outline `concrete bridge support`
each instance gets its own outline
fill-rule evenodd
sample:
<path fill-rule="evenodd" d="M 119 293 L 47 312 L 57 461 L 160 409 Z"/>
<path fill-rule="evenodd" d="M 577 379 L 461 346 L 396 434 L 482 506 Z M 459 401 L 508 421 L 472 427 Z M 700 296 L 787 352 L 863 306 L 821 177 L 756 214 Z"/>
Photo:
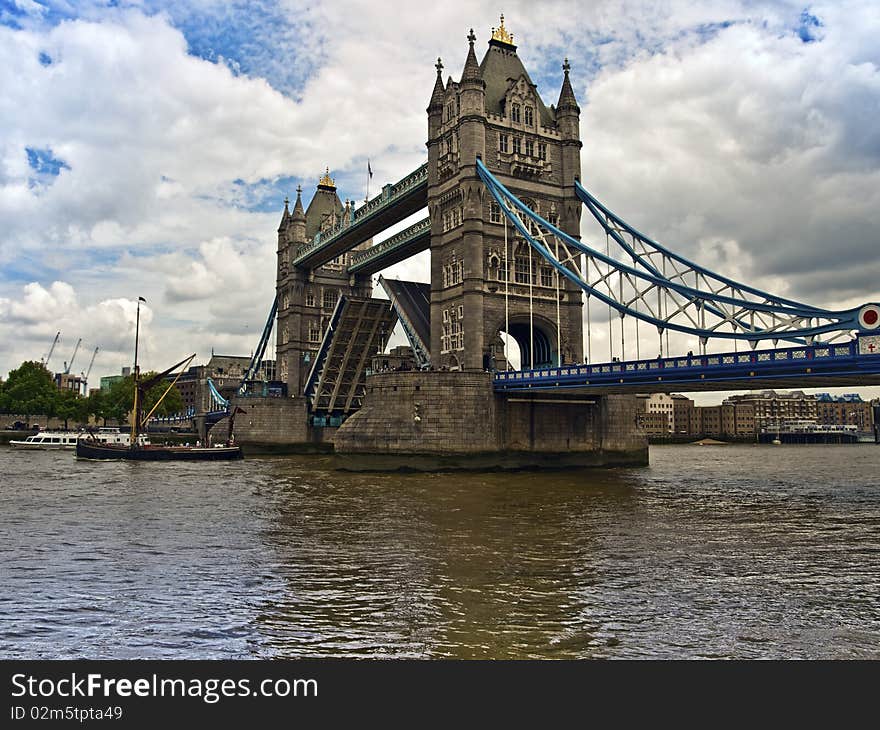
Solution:
<path fill-rule="evenodd" d="M 517 396 L 511 398 L 493 393 L 491 373 L 477 372 L 410 371 L 369 375 L 365 405 L 339 428 L 332 440 L 341 465 L 356 469 L 514 469 L 548 467 L 643 465 L 647 463 L 647 440 L 637 427 L 637 408 L 634 396 L 620 395 L 567 398 Z"/>

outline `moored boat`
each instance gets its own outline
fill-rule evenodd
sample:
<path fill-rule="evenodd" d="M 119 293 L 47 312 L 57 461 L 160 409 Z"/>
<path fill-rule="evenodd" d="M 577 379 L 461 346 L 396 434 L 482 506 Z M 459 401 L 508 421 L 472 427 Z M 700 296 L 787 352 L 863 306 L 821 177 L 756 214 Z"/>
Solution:
<path fill-rule="evenodd" d="M 45 430 L 29 436 L 23 440 L 10 440 L 9 445 L 13 448 L 27 450 L 74 450 L 77 442 L 81 439 L 87 438 L 102 443 L 129 446 L 131 437 L 127 431 L 110 427 L 102 427 L 95 430 L 68 431 L 64 430 Z M 142 433 L 139 437 L 139 443 L 143 445 L 148 444 L 150 440 Z"/>
<path fill-rule="evenodd" d="M 209 461 L 242 459 L 243 455 L 240 447 L 234 444 L 232 433 L 235 415 L 242 409 L 234 408 L 230 414 L 226 443 L 213 446 L 170 446 L 145 443 L 143 435 L 144 427 L 195 356 L 195 353 L 164 371 L 144 380 L 140 379 L 138 359 L 139 313 L 140 301 L 147 301 L 139 296 L 136 323 L 134 370 L 134 394 L 130 438 L 127 444 L 106 443 L 95 437 L 77 439 L 76 456 L 81 459 L 104 460 L 161 461 Z M 143 415 L 146 393 L 179 367 L 180 371 L 148 413 Z"/>
<path fill-rule="evenodd" d="M 202 461 L 234 460 L 244 458 L 238 445 L 229 446 L 221 445 L 210 447 L 147 445 L 134 447 L 102 443 L 88 439 L 80 439 L 76 445 L 76 454 L 78 458 L 100 460 L 171 461 L 171 460 Z"/>
<path fill-rule="evenodd" d="M 52 431 L 41 431 L 22 440 L 12 440 L 8 442 L 12 448 L 26 450 L 74 450 L 78 440 L 86 435 L 84 432 Z"/>

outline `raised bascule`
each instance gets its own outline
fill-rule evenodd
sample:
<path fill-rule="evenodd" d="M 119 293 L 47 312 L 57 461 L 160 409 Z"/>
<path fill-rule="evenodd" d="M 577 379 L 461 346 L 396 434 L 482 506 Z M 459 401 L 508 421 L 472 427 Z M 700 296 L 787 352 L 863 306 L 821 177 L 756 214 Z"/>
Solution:
<path fill-rule="evenodd" d="M 353 200 L 342 201 L 327 169 L 306 209 L 299 187 L 292 213 L 286 200 L 279 230 L 276 295 L 262 339 L 233 406 L 244 410 L 235 426 L 242 442 L 280 448 L 330 448 L 368 467 L 521 467 L 647 463 L 647 442 L 637 423 L 636 392 L 880 383 L 880 306 L 873 304 L 836 312 L 775 296 L 711 271 L 652 241 L 607 208 L 581 184 L 579 111 L 566 59 L 557 104 L 546 106 L 523 64 L 502 17 L 478 63 L 473 30 L 460 80 L 444 79 L 441 60 L 428 107 L 427 162 L 358 207 Z M 372 275 L 421 251 L 430 250 L 430 284 L 379 279 L 387 298 L 373 298 Z M 279 386 L 271 397 L 252 383 L 274 329 Z M 412 356 L 393 370 L 377 366 L 398 322 L 408 338 Z M 581 213 L 585 208 L 601 228 L 604 246 L 581 241 Z M 375 245 L 372 239 L 425 208 L 428 215 Z M 655 333 L 659 357 L 640 356 L 650 331 Z M 711 353 L 710 342 L 734 341 L 734 352 Z M 673 348 L 685 342 L 696 343 L 697 354 L 674 355 Z"/>

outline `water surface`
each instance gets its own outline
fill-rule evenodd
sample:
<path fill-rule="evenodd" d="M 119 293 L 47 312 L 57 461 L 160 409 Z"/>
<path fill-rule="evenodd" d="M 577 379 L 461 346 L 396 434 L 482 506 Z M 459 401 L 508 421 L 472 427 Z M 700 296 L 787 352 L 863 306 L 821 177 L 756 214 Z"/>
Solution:
<path fill-rule="evenodd" d="M 7 658 L 309 658 L 313 657 L 612 658 L 880 658 L 880 448 L 872 446 L 746 446 L 652 446 L 650 468 L 502 474 L 357 474 L 333 471 L 330 457 L 251 458 L 237 463 L 99 463 L 78 461 L 68 452 L 19 452 L 0 447 L 0 656 Z"/>

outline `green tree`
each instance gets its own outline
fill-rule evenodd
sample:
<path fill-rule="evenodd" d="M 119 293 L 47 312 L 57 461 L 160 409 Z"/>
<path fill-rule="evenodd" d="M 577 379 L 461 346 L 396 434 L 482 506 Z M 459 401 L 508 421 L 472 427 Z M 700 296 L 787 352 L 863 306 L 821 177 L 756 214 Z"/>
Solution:
<path fill-rule="evenodd" d="M 58 393 L 56 409 L 57 416 L 64 421 L 64 428 L 67 429 L 69 420 L 80 422 L 87 420 L 88 412 L 88 401 L 72 390 L 63 390 Z"/>
<path fill-rule="evenodd" d="M 24 414 L 29 419 L 30 415 L 39 414 L 49 416 L 54 415 L 59 395 L 52 374 L 40 363 L 32 361 L 26 361 L 17 369 L 10 371 L 8 379 L 3 390 L 3 405 L 8 412 Z"/>
<path fill-rule="evenodd" d="M 106 398 L 105 417 L 122 420 L 129 416 L 133 407 L 134 389 L 133 376 L 128 376 L 114 384 Z M 183 411 L 183 399 L 176 387 L 172 387 L 155 412 L 154 416 L 165 416 Z M 165 392 L 168 387 L 168 382 L 160 381 L 147 392 L 143 406 L 144 415 L 149 413 Z M 156 375 L 155 371 L 141 374 L 141 381 L 146 380 Z"/>
<path fill-rule="evenodd" d="M 86 413 L 95 417 L 96 421 L 100 419 L 103 420 L 103 425 L 106 426 L 107 418 L 109 417 L 108 413 L 109 401 L 108 394 L 99 390 L 94 390 L 88 395 L 86 406 Z"/>

